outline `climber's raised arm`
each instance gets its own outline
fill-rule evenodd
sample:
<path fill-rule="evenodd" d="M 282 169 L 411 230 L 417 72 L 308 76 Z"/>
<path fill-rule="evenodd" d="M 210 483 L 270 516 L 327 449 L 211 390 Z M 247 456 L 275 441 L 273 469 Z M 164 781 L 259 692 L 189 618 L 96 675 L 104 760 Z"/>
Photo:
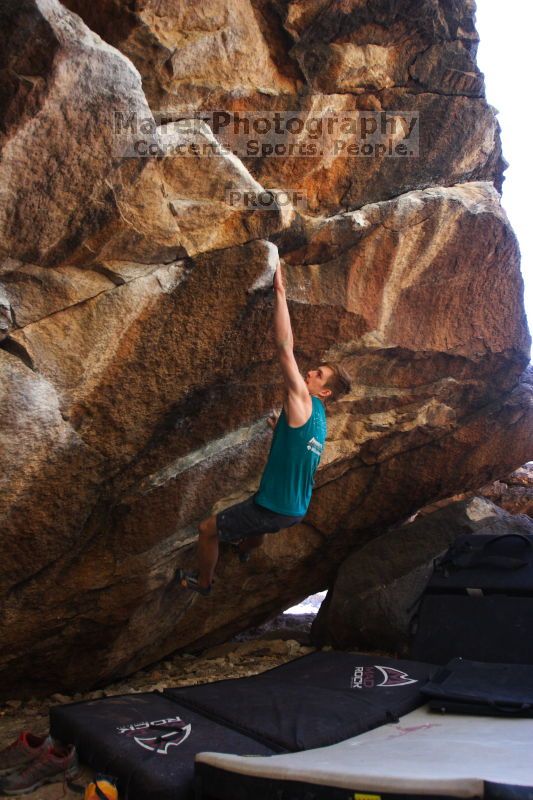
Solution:
<path fill-rule="evenodd" d="M 279 259 L 274 279 L 274 332 L 276 347 L 286 389 L 286 395 L 284 406 L 289 424 L 294 427 L 305 423 L 311 414 L 312 403 L 308 388 L 299 370 L 293 351 L 294 344 L 290 318 L 284 287 L 281 264 Z"/>

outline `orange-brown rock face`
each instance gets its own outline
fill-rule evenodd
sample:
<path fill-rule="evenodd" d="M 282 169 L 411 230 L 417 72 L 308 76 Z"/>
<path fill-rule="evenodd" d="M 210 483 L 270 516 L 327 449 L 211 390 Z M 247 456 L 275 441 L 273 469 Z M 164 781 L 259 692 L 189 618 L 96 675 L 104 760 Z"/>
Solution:
<path fill-rule="evenodd" d="M 527 515 L 533 518 L 533 462 L 529 462 L 502 480 L 498 480 L 482 488 L 479 493 L 511 513 Z"/>
<path fill-rule="evenodd" d="M 86 688 L 130 672 L 175 650 L 221 640 L 327 585 L 347 553 L 425 504 L 506 475 L 532 457 L 532 393 L 518 245 L 499 201 L 503 166 L 496 117 L 484 98 L 482 77 L 476 67 L 472 4 L 409 0 L 400 16 L 391 4 L 302 2 L 178 3 L 68 0 L 3 0 L 0 30 L 14 32 L 2 46 L 1 84 L 0 237 L 1 504 L 1 685 L 4 692 Z M 211 598 L 190 597 L 171 583 L 175 568 L 193 566 L 198 521 L 255 491 L 269 448 L 268 412 L 283 399 L 273 343 L 271 283 L 278 247 L 283 261 L 298 361 L 303 370 L 323 360 L 340 361 L 354 378 L 352 392 L 329 409 L 329 437 L 305 522 L 268 540 L 245 567 L 224 550 Z M 303 124 L 349 113 L 359 123 L 367 111 L 418 119 L 418 156 L 348 155 L 327 150 L 310 155 L 232 152 L 209 115 L 220 108 L 246 115 L 295 112 Z M 227 189 L 243 194 L 271 190 L 269 209 L 232 203 Z M 138 155 L 138 134 L 126 123 L 133 115 L 147 124 L 141 139 L 157 156 Z M 162 141 L 176 149 L 196 144 L 193 156 L 161 157 Z M 286 191 L 299 191 L 307 202 L 295 209 L 282 198 Z M 353 129 L 340 140 L 344 148 L 357 142 Z"/>

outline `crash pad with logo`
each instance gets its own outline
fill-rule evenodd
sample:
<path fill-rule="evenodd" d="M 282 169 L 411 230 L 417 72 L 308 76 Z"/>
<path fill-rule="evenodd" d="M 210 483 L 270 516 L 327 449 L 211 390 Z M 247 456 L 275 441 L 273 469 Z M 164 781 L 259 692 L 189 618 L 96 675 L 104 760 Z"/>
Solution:
<path fill-rule="evenodd" d="M 121 800 L 191 800 L 194 796 L 194 755 L 205 749 L 242 754 L 268 755 L 273 752 L 269 747 L 204 717 L 155 692 L 117 696 L 53 707 L 50 711 L 50 731 L 52 736 L 64 742 L 76 744 L 81 761 L 98 771 L 117 778 Z"/>
<path fill-rule="evenodd" d="M 226 725 L 279 751 L 297 751 L 329 745 L 359 734 L 397 719 L 425 702 L 420 690 L 435 670 L 434 666 L 418 662 L 336 651 L 323 651 L 308 655 L 253 677 L 219 681 L 207 684 L 165 690 L 165 695 L 219 723 Z"/>

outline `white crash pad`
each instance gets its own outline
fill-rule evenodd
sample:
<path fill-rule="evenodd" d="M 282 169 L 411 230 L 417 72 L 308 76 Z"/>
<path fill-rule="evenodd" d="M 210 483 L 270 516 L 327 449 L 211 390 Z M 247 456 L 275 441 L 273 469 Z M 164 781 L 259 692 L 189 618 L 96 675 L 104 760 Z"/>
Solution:
<path fill-rule="evenodd" d="M 402 717 L 398 723 L 386 725 L 335 745 L 296 753 L 261 757 L 236 756 L 213 753 L 201 753 L 196 756 L 196 764 L 206 764 L 225 772 L 278 781 L 297 781 L 358 791 L 463 797 L 482 797 L 485 782 L 533 787 L 533 719 L 514 719 L 493 717 L 443 714 L 429 710 L 424 706 Z"/>

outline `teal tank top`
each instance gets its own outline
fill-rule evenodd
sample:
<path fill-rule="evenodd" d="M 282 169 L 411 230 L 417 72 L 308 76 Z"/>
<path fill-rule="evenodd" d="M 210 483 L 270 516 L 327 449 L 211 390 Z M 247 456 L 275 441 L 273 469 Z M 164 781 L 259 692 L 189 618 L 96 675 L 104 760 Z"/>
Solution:
<path fill-rule="evenodd" d="M 254 498 L 256 503 L 279 514 L 294 516 L 303 516 L 307 511 L 312 495 L 314 475 L 322 454 L 327 434 L 326 416 L 324 406 L 318 398 L 312 396 L 312 413 L 307 422 L 298 427 L 289 427 L 284 409 L 281 413 L 275 428 L 267 463 L 263 473 L 258 491 Z"/>

